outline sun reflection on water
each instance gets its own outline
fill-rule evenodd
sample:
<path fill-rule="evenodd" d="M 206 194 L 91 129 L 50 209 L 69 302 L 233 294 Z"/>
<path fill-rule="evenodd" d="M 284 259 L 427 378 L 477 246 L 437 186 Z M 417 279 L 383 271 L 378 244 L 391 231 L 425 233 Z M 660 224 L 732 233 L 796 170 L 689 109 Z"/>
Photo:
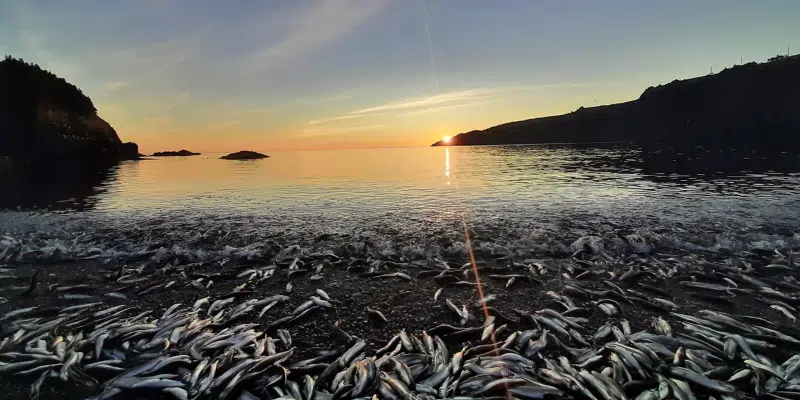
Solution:
<path fill-rule="evenodd" d="M 445 148 L 445 177 L 450 177 L 450 157 L 449 148 Z M 450 184 L 449 180 L 447 184 Z"/>

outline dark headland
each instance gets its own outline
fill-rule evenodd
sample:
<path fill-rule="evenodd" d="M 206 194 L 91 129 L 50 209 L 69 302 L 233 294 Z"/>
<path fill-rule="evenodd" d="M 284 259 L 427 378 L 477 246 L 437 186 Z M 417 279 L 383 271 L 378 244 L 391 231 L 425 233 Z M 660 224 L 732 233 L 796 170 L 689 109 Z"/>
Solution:
<path fill-rule="evenodd" d="M 65 163 L 100 164 L 122 160 L 139 158 L 138 146 L 133 142 L 123 143 L 114 129 L 98 115 L 92 100 L 74 85 L 32 63 L 6 56 L 0 63 L 0 156 L 38 166 L 47 165 L 60 165 Z"/>
<path fill-rule="evenodd" d="M 582 107 L 571 113 L 507 123 L 482 130 L 476 130 L 454 136 L 448 145 L 486 145 L 633 141 L 644 145 L 676 144 L 685 145 L 770 147 L 800 144 L 800 56 L 777 56 L 764 63 L 749 63 L 728 68 L 715 74 L 683 80 L 676 80 L 664 85 L 647 88 L 638 99 L 623 103 L 592 107 Z M 439 141 L 432 146 L 444 145 Z"/>
<path fill-rule="evenodd" d="M 200 153 L 192 152 L 188 150 L 182 149 L 183 150 L 175 151 L 169 151 L 157 152 L 153 154 L 153 156 L 160 157 L 178 157 L 191 156 L 200 155 Z"/>
<path fill-rule="evenodd" d="M 264 154 L 252 151 L 240 151 L 238 152 L 232 153 L 221 157 L 221 159 L 234 160 L 247 160 L 262 159 L 270 157 Z"/>

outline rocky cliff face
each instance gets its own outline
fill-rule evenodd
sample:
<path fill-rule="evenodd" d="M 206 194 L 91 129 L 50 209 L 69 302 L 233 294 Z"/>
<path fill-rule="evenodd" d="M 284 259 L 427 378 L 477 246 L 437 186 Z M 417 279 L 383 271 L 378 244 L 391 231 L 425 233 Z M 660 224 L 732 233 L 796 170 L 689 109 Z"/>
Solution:
<path fill-rule="evenodd" d="M 35 65 L 7 56 L 0 64 L 0 155 L 9 156 L 16 160 L 25 160 L 37 163 L 58 162 L 66 160 L 84 162 L 104 162 L 138 157 L 138 146 L 134 143 L 123 143 L 111 126 L 98 115 L 90 99 L 74 86 Z"/>
<path fill-rule="evenodd" d="M 450 145 L 525 144 L 546 143 L 575 143 L 621 141 L 636 141 L 646 146 L 668 144 L 719 146 L 743 145 L 754 146 L 773 146 L 787 144 L 800 144 L 800 56 L 793 56 L 760 64 L 752 63 L 727 69 L 717 74 L 680 81 L 676 80 L 668 84 L 649 88 L 637 99 L 629 102 L 605 106 L 585 108 L 564 115 L 526 120 L 461 134 L 452 138 Z"/>

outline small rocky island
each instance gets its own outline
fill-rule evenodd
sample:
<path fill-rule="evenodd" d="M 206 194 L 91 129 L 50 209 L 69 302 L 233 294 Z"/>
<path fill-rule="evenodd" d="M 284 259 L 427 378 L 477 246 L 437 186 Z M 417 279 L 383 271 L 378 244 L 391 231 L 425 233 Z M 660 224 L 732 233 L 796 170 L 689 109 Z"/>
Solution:
<path fill-rule="evenodd" d="M 221 159 L 232 160 L 247 160 L 262 159 L 270 157 L 269 156 L 261 153 L 250 151 L 241 151 L 233 153 L 221 157 Z"/>
<path fill-rule="evenodd" d="M 176 151 L 166 151 L 153 153 L 153 156 L 158 157 L 178 157 L 191 156 L 200 155 L 200 153 L 193 152 L 183 149 L 182 150 Z"/>

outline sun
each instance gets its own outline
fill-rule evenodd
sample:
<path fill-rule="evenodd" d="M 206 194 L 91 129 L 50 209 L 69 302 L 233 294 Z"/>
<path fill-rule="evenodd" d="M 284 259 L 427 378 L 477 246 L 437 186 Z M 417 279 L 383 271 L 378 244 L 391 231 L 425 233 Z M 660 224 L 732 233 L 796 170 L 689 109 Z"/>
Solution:
<path fill-rule="evenodd" d="M 445 136 L 442 138 L 442 142 L 445 143 L 450 143 L 451 139 L 451 137 L 449 136 Z"/>

